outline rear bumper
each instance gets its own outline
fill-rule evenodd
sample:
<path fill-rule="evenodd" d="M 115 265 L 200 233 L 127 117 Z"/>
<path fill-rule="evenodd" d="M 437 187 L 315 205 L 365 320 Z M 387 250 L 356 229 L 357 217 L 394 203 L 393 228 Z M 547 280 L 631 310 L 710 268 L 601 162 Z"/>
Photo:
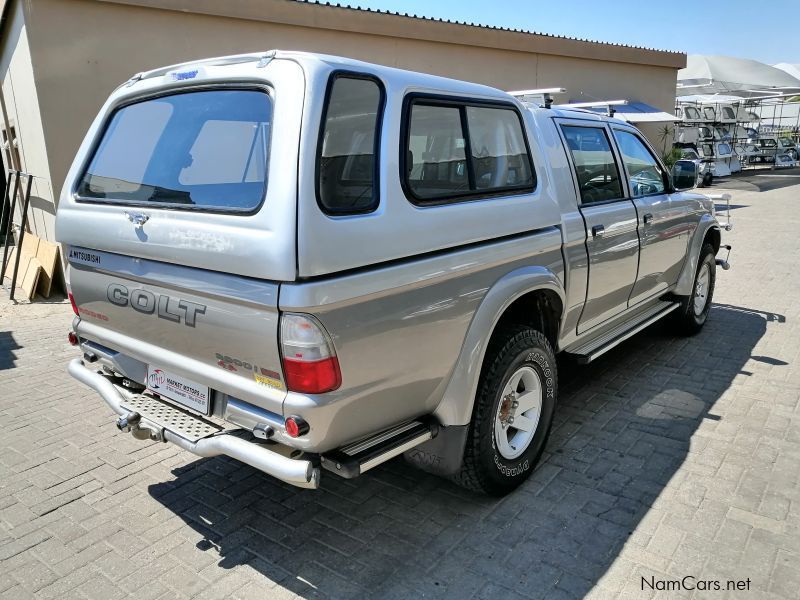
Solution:
<path fill-rule="evenodd" d="M 319 486 L 320 469 L 308 460 L 291 459 L 262 445 L 238 437 L 231 432 L 224 431 L 194 441 L 187 439 L 169 428 L 148 420 L 146 414 L 141 416 L 141 425 L 136 426 L 137 431 L 147 431 L 158 435 L 153 439 L 160 439 L 171 442 L 192 453 L 202 457 L 225 455 L 247 464 L 282 481 L 299 487 L 315 489 Z M 122 405 L 127 401 L 122 392 L 104 376 L 86 367 L 80 359 L 74 359 L 69 363 L 68 371 L 74 378 L 96 391 L 116 414 L 125 417 L 130 416 L 130 411 Z"/>

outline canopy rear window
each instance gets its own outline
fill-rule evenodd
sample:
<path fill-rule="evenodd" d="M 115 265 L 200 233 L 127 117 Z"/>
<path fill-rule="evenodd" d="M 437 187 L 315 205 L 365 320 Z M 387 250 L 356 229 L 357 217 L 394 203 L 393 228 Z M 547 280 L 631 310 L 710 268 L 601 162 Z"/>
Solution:
<path fill-rule="evenodd" d="M 272 107 L 271 97 L 263 91 L 238 89 L 223 89 L 180 93 L 151 99 L 122 107 L 114 113 L 78 186 L 79 200 L 139 205 L 155 205 L 172 208 L 199 209 L 221 211 L 250 212 L 258 208 L 265 194 Z"/>

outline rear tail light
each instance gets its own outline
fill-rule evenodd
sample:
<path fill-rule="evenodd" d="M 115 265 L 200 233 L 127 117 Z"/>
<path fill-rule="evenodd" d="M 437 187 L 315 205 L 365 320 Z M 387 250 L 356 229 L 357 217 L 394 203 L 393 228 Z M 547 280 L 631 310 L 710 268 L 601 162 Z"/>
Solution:
<path fill-rule="evenodd" d="M 283 314 L 281 318 L 281 351 L 287 388 L 291 391 L 313 394 L 323 393 L 337 389 L 341 384 L 341 375 L 338 361 L 330 337 L 319 322 L 309 315 L 291 314 Z"/>
<path fill-rule="evenodd" d="M 70 292 L 68 292 L 68 297 L 73 310 L 76 316 L 80 316 L 79 313 L 73 294 Z"/>

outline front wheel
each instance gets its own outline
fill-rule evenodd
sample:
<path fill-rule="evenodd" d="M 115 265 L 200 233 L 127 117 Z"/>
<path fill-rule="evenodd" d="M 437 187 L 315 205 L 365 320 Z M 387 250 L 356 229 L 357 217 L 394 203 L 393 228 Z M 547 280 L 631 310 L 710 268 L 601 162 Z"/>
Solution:
<path fill-rule="evenodd" d="M 496 496 L 504 495 L 517 487 L 530 476 L 544 449 L 552 422 L 557 392 L 557 371 L 554 353 L 547 339 L 540 331 L 524 326 L 515 326 L 499 332 L 489 347 L 475 400 L 461 471 L 455 476 L 455 480 L 464 487 Z"/>
<path fill-rule="evenodd" d="M 710 310 L 715 284 L 716 271 L 715 252 L 713 246 L 709 243 L 705 243 L 701 250 L 698 262 L 692 294 L 683 300 L 680 307 L 673 312 L 674 317 L 673 321 L 681 333 L 688 335 L 693 335 L 699 332 L 707 319 Z"/>

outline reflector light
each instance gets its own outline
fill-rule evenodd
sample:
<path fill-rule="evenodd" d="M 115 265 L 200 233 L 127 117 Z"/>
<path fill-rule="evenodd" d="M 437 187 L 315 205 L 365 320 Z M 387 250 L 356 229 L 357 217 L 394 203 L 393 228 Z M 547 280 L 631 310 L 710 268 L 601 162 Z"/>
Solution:
<path fill-rule="evenodd" d="M 79 313 L 75 300 L 72 293 L 68 291 L 68 297 L 72 307 L 73 311 L 74 312 L 76 316 L 80 316 Z"/>
<path fill-rule="evenodd" d="M 77 346 L 79 343 L 79 339 L 76 333 L 71 331 L 68 334 L 68 340 L 71 346 Z"/>
<path fill-rule="evenodd" d="M 332 342 L 322 326 L 315 318 L 309 315 L 287 314 L 281 315 L 281 348 L 286 386 L 291 391 L 313 394 L 323 393 L 337 389 L 341 384 L 341 372 Z"/>
<path fill-rule="evenodd" d="M 286 419 L 285 426 L 286 431 L 289 436 L 295 438 L 303 435 L 309 431 L 309 426 L 306 421 L 299 417 L 292 416 Z"/>

